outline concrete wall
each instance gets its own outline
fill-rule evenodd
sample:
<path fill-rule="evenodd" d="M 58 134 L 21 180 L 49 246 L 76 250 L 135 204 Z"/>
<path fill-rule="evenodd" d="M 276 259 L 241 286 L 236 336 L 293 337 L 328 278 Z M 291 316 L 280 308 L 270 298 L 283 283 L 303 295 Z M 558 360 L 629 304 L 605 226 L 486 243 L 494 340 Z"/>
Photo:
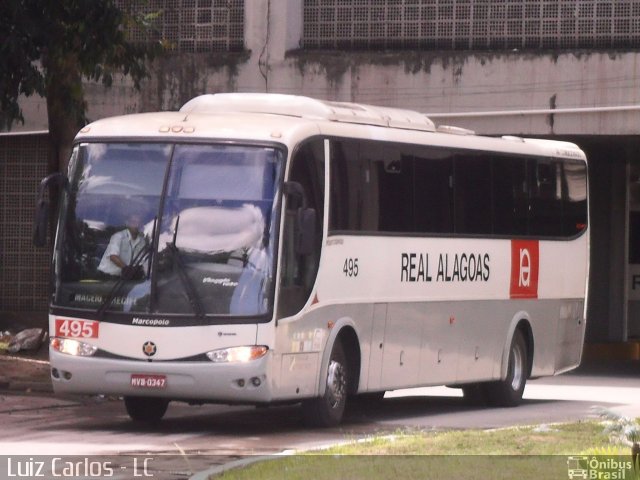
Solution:
<path fill-rule="evenodd" d="M 96 84 L 86 84 L 90 119 L 135 112 L 178 109 L 184 102 L 199 94 L 234 91 L 292 93 L 327 99 L 367 103 L 413 109 L 430 114 L 436 122 L 467 127 L 483 134 L 513 134 L 575 139 L 586 149 L 592 160 L 591 172 L 593 251 L 589 335 L 594 340 L 624 340 L 627 334 L 627 306 L 625 293 L 627 232 L 626 227 L 627 170 L 637 151 L 632 140 L 640 123 L 640 51 L 454 52 L 420 51 L 366 52 L 300 50 L 302 34 L 302 3 L 285 0 L 253 0 L 245 4 L 245 51 L 241 53 L 210 53 L 173 55 L 156 61 L 142 91 L 136 93 L 127 79 L 117 79 L 110 90 Z M 27 123 L 15 130 L 40 130 L 47 128 L 44 101 L 30 97 L 23 102 Z M 520 112 L 507 115 L 489 113 L 495 111 Z M 468 112 L 485 112 L 480 117 Z"/>
<path fill-rule="evenodd" d="M 245 53 L 227 53 L 179 54 L 158 61 L 153 65 L 151 77 L 140 92 L 135 92 L 128 81 L 119 79 L 109 91 L 98 85 L 87 85 L 89 117 L 93 119 L 130 112 L 177 109 L 187 100 L 199 94 L 232 91 L 251 91 L 301 94 L 326 99 L 369 103 L 413 109 L 432 114 L 438 121 L 460 125 L 486 134 L 509 133 L 536 135 L 616 135 L 635 134 L 640 116 L 639 110 L 586 113 L 543 113 L 484 118 L 451 117 L 451 113 L 505 110 L 559 110 L 574 108 L 604 108 L 640 104 L 640 51 L 584 52 L 446 52 L 432 51 L 358 52 L 301 50 L 302 26 L 302 3 L 285 0 L 253 0 L 245 5 Z M 43 101 L 32 97 L 23 102 L 28 122 L 18 130 L 39 130 L 46 128 Z M 447 114 L 443 119 L 434 114 Z"/>

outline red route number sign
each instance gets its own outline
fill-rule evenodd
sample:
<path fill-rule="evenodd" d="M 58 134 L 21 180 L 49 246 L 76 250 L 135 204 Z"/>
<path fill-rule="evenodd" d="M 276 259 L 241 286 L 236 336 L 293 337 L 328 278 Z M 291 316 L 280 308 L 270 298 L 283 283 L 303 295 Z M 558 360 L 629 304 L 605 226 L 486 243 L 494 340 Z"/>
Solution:
<path fill-rule="evenodd" d="M 99 334 L 99 322 L 92 321 L 65 319 L 55 319 L 55 336 L 71 338 L 98 338 Z"/>

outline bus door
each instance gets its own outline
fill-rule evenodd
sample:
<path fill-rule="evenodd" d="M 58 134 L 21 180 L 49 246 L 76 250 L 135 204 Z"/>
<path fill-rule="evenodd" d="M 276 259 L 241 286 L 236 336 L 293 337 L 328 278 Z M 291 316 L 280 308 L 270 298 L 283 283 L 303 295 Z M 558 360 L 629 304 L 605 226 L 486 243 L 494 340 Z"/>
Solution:
<path fill-rule="evenodd" d="M 283 219 L 285 223 L 283 242 L 283 257 L 281 263 L 280 292 L 277 317 L 282 318 L 294 315 L 300 311 L 308 301 L 314 285 L 319 266 L 320 254 L 322 248 L 324 205 L 324 144 L 321 139 L 309 141 L 299 146 L 293 155 L 288 181 L 295 183 L 302 191 L 302 197 L 297 199 L 291 198 Z M 302 207 L 315 211 L 315 225 L 312 251 L 301 254 L 296 248 L 296 236 L 300 227 L 298 213 Z"/>

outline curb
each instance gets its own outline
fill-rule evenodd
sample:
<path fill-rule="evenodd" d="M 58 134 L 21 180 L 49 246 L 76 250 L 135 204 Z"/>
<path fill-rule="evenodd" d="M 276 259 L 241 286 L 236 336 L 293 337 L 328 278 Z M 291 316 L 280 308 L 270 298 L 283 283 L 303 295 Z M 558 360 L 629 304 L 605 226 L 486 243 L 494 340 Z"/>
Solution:
<path fill-rule="evenodd" d="M 253 464 L 266 461 L 275 460 L 284 456 L 289 456 L 300 452 L 293 450 L 286 450 L 281 452 L 270 455 L 261 455 L 237 460 L 222 465 L 218 465 L 197 473 L 189 477 L 189 480 L 207 480 L 212 476 L 221 474 L 229 470 L 243 468 Z"/>
<path fill-rule="evenodd" d="M 344 440 L 320 446 L 298 449 L 299 450 L 290 449 L 269 455 L 262 455 L 254 457 L 241 459 L 221 465 L 218 465 L 192 475 L 188 480 L 207 480 L 212 476 L 222 474 L 229 470 L 246 467 L 255 463 L 274 460 L 284 457 L 306 452 L 321 451 L 338 446 L 369 442 L 376 438 L 392 439 L 397 436 L 394 434 L 378 436 L 368 436 L 355 440 Z"/>

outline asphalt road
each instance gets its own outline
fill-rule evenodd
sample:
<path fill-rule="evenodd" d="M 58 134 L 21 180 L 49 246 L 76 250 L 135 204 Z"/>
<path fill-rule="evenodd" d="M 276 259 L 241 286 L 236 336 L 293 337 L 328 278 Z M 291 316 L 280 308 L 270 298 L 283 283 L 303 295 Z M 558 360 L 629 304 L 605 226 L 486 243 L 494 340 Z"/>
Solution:
<path fill-rule="evenodd" d="M 584 367 L 575 372 L 556 377 L 530 381 L 525 392 L 525 401 L 517 408 L 474 408 L 465 404 L 458 390 L 441 387 L 388 392 L 384 400 L 375 406 L 354 406 L 348 409 L 344 423 L 340 428 L 310 431 L 302 426 L 299 409 L 295 406 L 263 408 L 206 405 L 193 407 L 180 403 L 172 403 L 161 425 L 154 428 L 142 428 L 128 420 L 121 401 L 107 398 L 60 398 L 46 393 L 11 391 L 0 392 L 0 423 L 2 430 L 0 441 L 0 455 L 104 455 L 127 454 L 131 457 L 118 457 L 120 462 L 140 462 L 149 457 L 155 478 L 186 478 L 213 465 L 226 463 L 245 457 L 318 447 L 400 429 L 436 429 L 491 428 L 570 421 L 594 416 L 593 407 L 597 405 L 606 406 L 628 416 L 640 417 L 640 366 L 637 362 L 614 366 Z"/>

